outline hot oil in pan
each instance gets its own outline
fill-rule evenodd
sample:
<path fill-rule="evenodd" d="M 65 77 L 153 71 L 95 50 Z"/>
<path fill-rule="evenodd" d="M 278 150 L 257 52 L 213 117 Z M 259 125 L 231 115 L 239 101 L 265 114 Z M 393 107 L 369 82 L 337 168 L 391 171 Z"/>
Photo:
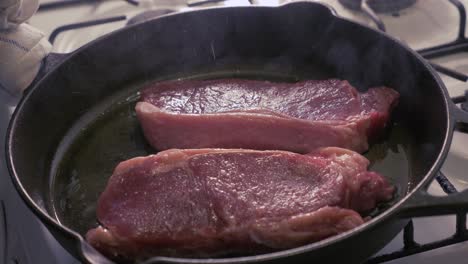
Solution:
<path fill-rule="evenodd" d="M 378 172 L 385 176 L 389 181 L 397 187 L 395 198 L 391 202 L 382 205 L 370 214 L 373 216 L 379 213 L 384 209 L 387 208 L 399 200 L 398 198 L 403 196 L 414 187 L 410 177 L 411 171 L 407 154 L 408 149 L 411 145 L 409 139 L 408 133 L 403 126 L 394 122 L 387 135 L 379 142 L 372 144 L 368 152 L 364 155 L 370 162 L 369 170 Z"/>
<path fill-rule="evenodd" d="M 143 85 L 139 84 L 127 89 L 124 93 L 115 96 L 97 106 L 75 124 L 63 140 L 55 156 L 52 172 L 51 197 L 57 219 L 66 226 L 84 235 L 91 228 L 96 227 L 96 203 L 115 167 L 120 162 L 134 157 L 148 155 L 156 152 L 146 143 L 135 115 L 134 107 L 139 97 L 137 92 Z M 406 148 L 410 145 L 403 126 L 395 124 L 384 141 L 374 144 L 365 156 L 372 161 L 370 168 L 383 174 L 394 184 L 399 188 L 396 200 L 412 186 L 408 186 L 410 170 L 406 153 Z M 255 72 L 229 73 L 222 73 L 193 75 L 190 79 L 233 78 L 266 79 L 274 81 L 298 81 L 299 77 Z M 372 214 L 377 214 L 381 210 L 377 210 Z"/>
<path fill-rule="evenodd" d="M 52 188 L 53 205 L 57 218 L 65 225 L 83 234 L 96 223 L 95 217 L 96 203 L 100 193 L 104 190 L 108 179 L 116 165 L 124 160 L 139 156 L 144 156 L 150 154 L 150 148 L 146 144 L 136 119 L 134 108 L 138 96 L 132 96 L 112 107 L 89 124 L 84 124 L 82 128 L 74 128 L 70 132 L 79 131 L 67 141 L 68 145 L 64 151 L 63 156 L 59 162 Z"/>

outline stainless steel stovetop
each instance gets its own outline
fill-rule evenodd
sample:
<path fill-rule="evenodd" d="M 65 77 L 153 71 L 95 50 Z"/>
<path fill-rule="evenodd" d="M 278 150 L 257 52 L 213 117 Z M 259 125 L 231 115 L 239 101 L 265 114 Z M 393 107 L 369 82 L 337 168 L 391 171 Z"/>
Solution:
<path fill-rule="evenodd" d="M 91 40 L 125 26 L 128 20 L 144 11 L 159 9 L 169 9 L 178 11 L 211 6 L 267 5 L 274 6 L 291 1 L 275 0 L 256 0 L 252 1 L 242 0 L 215 1 L 209 0 L 199 6 L 201 1 L 167 0 L 140 0 L 88 1 L 64 0 L 42 0 L 42 9 L 28 22 L 33 26 L 38 28 L 53 38 L 54 52 L 69 53 Z M 4 158 L 4 140 L 0 140 L 1 157 L 0 168 L 0 230 L 0 263 L 16 264 L 45 263 L 79 263 L 64 250 L 26 207 L 20 199 L 10 182 Z M 372 27 L 377 27 L 378 22 L 383 24 L 388 33 L 402 40 L 414 49 L 420 50 L 450 42 L 457 38 L 460 21 L 459 11 L 454 4 L 457 0 L 416 0 L 414 4 L 402 10 L 375 14 L 379 21 L 373 21 L 367 13 L 346 8 L 339 0 L 318 0 L 333 6 L 339 15 Z M 455 132 L 452 147 L 442 171 L 459 191 L 468 188 L 468 134 Z M 450 263 L 455 264 L 468 262 L 468 242 L 464 242 L 384 262 L 385 264 L 422 263 L 429 264 Z M 455 216 L 441 216 L 436 217 L 413 219 L 415 240 L 419 243 L 423 244 L 449 237 L 455 232 Z M 436 57 L 432 62 L 464 74 L 468 74 L 468 52 Z M 4 139 L 9 118 L 19 98 L 11 96 L 0 89 L 0 138 Z M 451 96 L 461 96 L 468 88 L 466 82 L 441 74 Z M 399 251 L 403 246 L 403 234 L 401 233 L 381 251 L 377 255 Z M 83 22 L 102 22 L 109 18 L 113 22 L 63 31 L 63 26 L 73 24 L 81 27 Z M 447 195 L 437 183 L 432 183 L 429 192 L 435 195 Z M 459 3 L 468 9 L 468 0 L 464 0 Z"/>

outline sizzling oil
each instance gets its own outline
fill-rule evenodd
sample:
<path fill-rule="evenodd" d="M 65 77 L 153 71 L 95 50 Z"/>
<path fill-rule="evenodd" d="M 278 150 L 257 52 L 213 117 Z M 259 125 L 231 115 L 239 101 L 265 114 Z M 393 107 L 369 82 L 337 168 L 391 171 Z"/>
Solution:
<path fill-rule="evenodd" d="M 56 218 L 64 225 L 83 234 L 97 225 L 96 218 L 96 203 L 116 165 L 122 161 L 138 156 L 143 156 L 156 152 L 147 145 L 135 115 L 134 106 L 139 97 L 137 92 L 142 85 L 138 84 L 102 103 L 94 109 L 90 109 L 90 113 L 75 124 L 63 140 L 55 157 L 52 173 L 51 194 Z M 371 162 L 370 169 L 379 172 L 387 177 L 398 189 L 395 201 L 408 190 L 410 169 L 408 165 L 407 148 L 409 144 L 405 128 L 395 123 L 383 142 L 374 144 L 365 155 Z M 239 74 L 226 76 L 226 73 L 193 76 L 193 78 L 203 78 L 238 77 L 264 79 L 283 81 L 295 81 L 300 78 L 290 76 L 266 75 L 257 73 Z"/>

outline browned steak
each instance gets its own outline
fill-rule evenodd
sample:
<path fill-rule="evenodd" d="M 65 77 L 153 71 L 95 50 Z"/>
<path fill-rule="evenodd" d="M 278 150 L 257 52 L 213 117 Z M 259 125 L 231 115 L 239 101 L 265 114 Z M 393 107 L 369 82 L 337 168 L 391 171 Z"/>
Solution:
<path fill-rule="evenodd" d="M 202 80 L 160 82 L 153 84 L 141 92 L 141 100 L 136 107 L 137 114 L 146 137 L 150 144 L 158 150 L 174 148 L 240 148 L 266 150 L 286 150 L 301 153 L 307 153 L 318 147 L 331 146 L 342 147 L 362 152 L 368 149 L 368 137 L 374 137 L 380 134 L 387 123 L 390 112 L 397 102 L 399 95 L 395 90 L 386 87 L 372 88 L 361 94 L 346 81 L 333 79 L 318 81 L 306 81 L 295 83 L 277 83 L 265 81 L 234 79 Z"/>
<path fill-rule="evenodd" d="M 119 164 L 98 201 L 97 214 L 101 226 L 88 232 L 87 239 L 93 246 L 110 257 L 144 258 L 156 255 L 213 256 L 225 253 L 253 252 L 288 248 L 319 240 L 344 232 L 362 224 L 363 220 L 357 212 L 366 212 L 374 208 L 377 203 L 391 200 L 394 189 L 380 174 L 366 171 L 369 161 L 359 154 L 349 150 L 333 147 L 320 149 L 306 155 L 282 151 L 267 151 L 215 149 L 169 150 L 151 156 L 135 158 Z"/>

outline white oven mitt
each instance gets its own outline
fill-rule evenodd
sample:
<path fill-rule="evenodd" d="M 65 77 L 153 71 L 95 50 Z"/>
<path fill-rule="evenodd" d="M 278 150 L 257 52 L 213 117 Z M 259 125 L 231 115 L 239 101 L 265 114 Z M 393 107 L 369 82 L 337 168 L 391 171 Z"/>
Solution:
<path fill-rule="evenodd" d="M 19 25 L 24 22 L 28 19 L 37 11 L 39 4 L 39 0 L 0 0 L 0 29 L 4 29 Z"/>
<path fill-rule="evenodd" d="M 42 59 L 51 51 L 51 45 L 47 40 L 42 32 L 28 25 L 22 23 L 28 19 L 37 11 L 38 5 L 38 0 L 0 0 L 0 87 L 7 90 L 11 94 L 18 94 L 30 85 L 34 79 L 40 68 Z"/>

